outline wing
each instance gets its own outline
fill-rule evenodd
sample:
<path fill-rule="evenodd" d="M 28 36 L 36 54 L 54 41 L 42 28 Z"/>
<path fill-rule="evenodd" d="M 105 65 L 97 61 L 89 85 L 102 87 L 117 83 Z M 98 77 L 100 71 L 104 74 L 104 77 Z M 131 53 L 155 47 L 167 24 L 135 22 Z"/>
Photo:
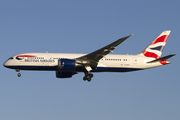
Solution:
<path fill-rule="evenodd" d="M 100 59 L 107 55 L 108 53 L 112 52 L 115 48 L 117 46 L 128 38 L 132 36 L 134 34 L 127 36 L 123 38 L 119 39 L 116 41 L 102 48 L 91 53 L 76 59 L 77 64 L 81 64 L 85 67 L 88 72 L 89 70 L 90 72 L 91 68 L 96 68 L 98 63 Z"/>

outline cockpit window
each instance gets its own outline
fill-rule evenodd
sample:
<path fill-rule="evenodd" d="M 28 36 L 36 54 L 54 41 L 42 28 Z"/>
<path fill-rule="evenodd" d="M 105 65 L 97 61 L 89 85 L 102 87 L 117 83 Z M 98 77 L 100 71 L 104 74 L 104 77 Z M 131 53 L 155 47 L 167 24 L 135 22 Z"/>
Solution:
<path fill-rule="evenodd" d="M 10 57 L 9 60 L 14 58 L 12 57 Z"/>

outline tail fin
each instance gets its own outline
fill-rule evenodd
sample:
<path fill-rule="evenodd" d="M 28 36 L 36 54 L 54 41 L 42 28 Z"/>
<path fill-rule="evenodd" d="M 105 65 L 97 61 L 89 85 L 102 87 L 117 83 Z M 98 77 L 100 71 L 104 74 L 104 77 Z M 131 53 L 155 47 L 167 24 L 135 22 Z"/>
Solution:
<path fill-rule="evenodd" d="M 169 35 L 171 31 L 169 30 L 167 31 L 163 31 L 150 45 L 141 53 L 138 55 L 142 55 L 146 57 L 149 57 L 157 59 L 160 58 L 161 55 L 164 47 L 168 38 Z"/>

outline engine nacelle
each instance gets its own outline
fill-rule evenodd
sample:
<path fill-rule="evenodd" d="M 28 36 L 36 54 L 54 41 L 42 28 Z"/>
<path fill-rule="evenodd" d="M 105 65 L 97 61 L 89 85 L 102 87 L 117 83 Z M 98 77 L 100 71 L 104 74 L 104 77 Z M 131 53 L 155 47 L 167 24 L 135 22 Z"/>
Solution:
<path fill-rule="evenodd" d="M 59 59 L 58 62 L 58 70 L 75 70 L 76 66 L 76 64 L 75 60 L 67 59 Z"/>
<path fill-rule="evenodd" d="M 56 77 L 59 78 L 70 78 L 75 74 L 72 72 L 66 72 L 56 71 Z"/>

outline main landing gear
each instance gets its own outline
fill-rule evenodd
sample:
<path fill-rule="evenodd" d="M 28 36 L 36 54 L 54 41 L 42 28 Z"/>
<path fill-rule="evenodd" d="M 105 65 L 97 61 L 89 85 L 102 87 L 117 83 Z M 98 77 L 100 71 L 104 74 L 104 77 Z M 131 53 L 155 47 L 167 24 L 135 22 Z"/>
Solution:
<path fill-rule="evenodd" d="M 88 80 L 86 81 L 90 82 L 92 77 L 93 77 L 93 74 L 86 72 L 85 71 L 85 76 L 83 78 L 84 81 Z"/>
<path fill-rule="evenodd" d="M 18 69 L 16 69 L 16 72 L 18 72 L 17 76 L 20 77 L 21 75 L 20 70 Z"/>

